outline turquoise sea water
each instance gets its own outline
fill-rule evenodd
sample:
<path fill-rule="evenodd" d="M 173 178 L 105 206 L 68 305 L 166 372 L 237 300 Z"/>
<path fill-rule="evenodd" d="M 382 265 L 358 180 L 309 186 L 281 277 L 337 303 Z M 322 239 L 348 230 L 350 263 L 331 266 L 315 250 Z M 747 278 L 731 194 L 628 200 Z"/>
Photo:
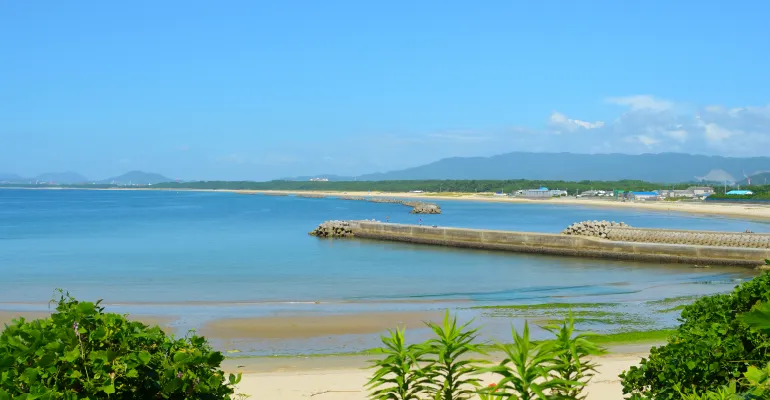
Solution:
<path fill-rule="evenodd" d="M 735 285 L 735 279 L 747 276 L 743 269 L 696 269 L 678 266 L 526 255 L 357 240 L 321 240 L 307 235 L 318 223 L 331 219 L 375 219 L 412 224 L 422 217 L 424 224 L 557 233 L 574 221 L 601 219 L 623 221 L 632 226 L 770 232 L 769 224 L 716 217 L 635 210 L 529 204 L 505 204 L 455 201 L 440 201 L 444 215 L 411 216 L 408 206 L 357 201 L 202 192 L 47 190 L 0 190 L 0 309 L 20 310 L 45 308 L 55 288 L 63 288 L 83 299 L 104 299 L 115 311 L 183 316 L 177 323 L 188 328 L 213 317 L 254 316 L 318 310 L 316 302 L 323 304 L 323 313 L 381 310 L 419 310 L 446 306 L 561 301 L 640 301 L 683 294 L 723 291 Z"/>

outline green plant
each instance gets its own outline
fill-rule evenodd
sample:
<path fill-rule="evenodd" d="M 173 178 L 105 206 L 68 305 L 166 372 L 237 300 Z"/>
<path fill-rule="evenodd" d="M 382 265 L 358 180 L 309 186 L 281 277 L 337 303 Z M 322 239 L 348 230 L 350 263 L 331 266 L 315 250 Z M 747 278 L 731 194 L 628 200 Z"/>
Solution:
<path fill-rule="evenodd" d="M 459 326 L 456 317 L 451 317 L 447 310 L 441 325 L 433 323 L 427 323 L 437 337 L 427 341 L 421 346 L 430 364 L 425 368 L 427 377 L 430 383 L 429 392 L 433 398 L 443 400 L 453 400 L 468 399 L 475 393 L 480 381 L 476 376 L 478 369 L 476 365 L 484 361 L 470 358 L 468 357 L 475 353 L 482 353 L 478 345 L 473 342 L 477 337 L 477 329 L 469 329 L 470 322 Z"/>
<path fill-rule="evenodd" d="M 679 319 L 681 324 L 669 338 L 666 345 L 651 349 L 649 357 L 641 360 L 640 365 L 632 367 L 621 375 L 624 393 L 642 395 L 657 399 L 670 399 L 681 398 L 677 388 L 696 388 L 702 391 L 714 391 L 736 379 L 739 393 L 749 388 L 747 380 L 739 380 L 751 365 L 770 363 L 770 337 L 767 332 L 750 327 L 740 315 L 749 311 L 758 303 L 770 301 L 770 273 L 765 273 L 737 287 L 732 293 L 705 297 L 684 308 Z"/>
<path fill-rule="evenodd" d="M 590 340 L 591 334 L 583 333 L 576 333 L 574 325 L 575 320 L 570 312 L 569 317 L 560 325 L 554 325 L 543 327 L 555 336 L 554 344 L 559 362 L 554 370 L 554 374 L 565 382 L 579 382 L 579 385 L 568 385 L 558 386 L 551 390 L 553 394 L 571 399 L 583 399 L 582 390 L 594 375 L 596 371 L 597 364 L 590 361 L 589 357 L 607 353 L 604 349 L 596 345 Z"/>
<path fill-rule="evenodd" d="M 213 351 L 204 338 L 192 335 L 179 339 L 167 336 L 159 327 L 149 327 L 139 322 L 130 321 L 123 315 L 105 312 L 100 303 L 80 302 L 63 292 L 57 302 L 56 312 L 47 318 L 30 321 L 21 318 L 6 327 L 0 336 L 0 399 L 72 399 L 103 399 L 112 398 L 134 400 L 158 398 L 171 399 L 230 399 L 241 375 L 230 375 L 227 380 L 219 367 L 224 357 L 220 352 Z"/>
<path fill-rule="evenodd" d="M 381 339 L 384 346 L 381 351 L 385 358 L 373 361 L 372 368 L 376 368 L 374 374 L 367 384 L 367 388 L 371 391 L 370 398 L 378 400 L 414 400 L 419 399 L 419 395 L 427 390 L 427 380 L 417 363 L 426 361 L 422 358 L 423 352 L 420 346 L 409 346 L 405 345 L 404 330 L 398 329 L 389 331 L 389 336 L 382 336 Z"/>
<path fill-rule="evenodd" d="M 546 341 L 536 344 L 530 340 L 529 324 L 525 323 L 522 335 L 512 328 L 513 345 L 498 344 L 498 349 L 504 353 L 504 358 L 498 365 L 482 370 L 482 372 L 491 372 L 501 377 L 495 387 L 497 395 L 502 398 L 527 400 L 549 398 L 548 392 L 561 393 L 569 391 L 580 382 L 568 381 L 558 377 L 558 370 L 561 364 L 560 356 L 565 352 L 559 349 L 556 341 Z"/>

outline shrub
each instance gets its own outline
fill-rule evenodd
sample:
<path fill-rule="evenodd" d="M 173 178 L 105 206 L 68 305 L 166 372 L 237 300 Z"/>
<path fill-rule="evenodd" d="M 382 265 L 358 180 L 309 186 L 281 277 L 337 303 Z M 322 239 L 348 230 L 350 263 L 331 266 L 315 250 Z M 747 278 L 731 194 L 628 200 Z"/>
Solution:
<path fill-rule="evenodd" d="M 740 315 L 749 311 L 758 303 L 770 301 L 770 273 L 765 273 L 737 287 L 732 293 L 701 298 L 691 305 L 684 308 L 679 319 L 681 324 L 664 346 L 651 349 L 649 357 L 641 360 L 640 365 L 632 367 L 621 375 L 624 393 L 633 395 L 637 398 L 672 399 L 681 397 L 678 388 L 696 388 L 703 391 L 718 390 L 730 381 L 737 380 L 738 392 L 745 391 L 749 384 L 743 380 L 738 380 L 753 365 L 764 365 L 770 361 L 770 335 L 766 332 L 750 328 Z"/>
<path fill-rule="evenodd" d="M 422 347 L 413 345 L 409 346 L 405 344 L 404 329 L 397 329 L 389 332 L 389 336 L 381 336 L 384 347 L 379 350 L 386 357 L 375 361 L 373 367 L 377 369 L 367 385 L 371 393 L 371 398 L 386 400 L 419 400 L 419 394 L 426 392 L 428 388 L 428 380 L 419 366 L 418 362 L 428 362 L 422 357 L 424 353 Z"/>
<path fill-rule="evenodd" d="M 716 390 L 698 394 L 696 389 L 689 393 L 685 391 L 682 395 L 682 400 L 757 400 L 770 398 L 770 362 L 762 369 L 752 366 L 749 367 L 741 380 L 743 384 L 747 389 L 744 393 L 738 394 L 737 389 L 736 381 L 732 381 Z M 762 303 L 749 312 L 741 315 L 739 318 L 745 322 L 751 329 L 767 333 L 770 333 L 770 303 Z"/>
<path fill-rule="evenodd" d="M 0 337 L 0 399 L 99 399 L 116 398 L 129 400 L 158 399 L 194 399 L 209 400 L 230 399 L 234 392 L 233 387 L 240 380 L 240 376 L 230 375 L 227 381 L 219 367 L 224 358 L 220 352 L 213 351 L 204 338 L 192 335 L 179 339 L 167 336 L 159 327 L 149 327 L 139 322 L 126 320 L 126 316 L 105 312 L 100 303 L 80 302 L 66 294 L 62 294 L 54 313 L 48 318 L 31 321 L 20 319 L 5 328 Z"/>
<path fill-rule="evenodd" d="M 469 323 L 458 326 L 456 317 L 450 317 L 449 312 L 446 312 L 442 325 L 430 323 L 426 324 L 435 332 L 436 338 L 429 340 L 420 347 L 425 354 L 430 363 L 426 369 L 430 384 L 428 392 L 432 397 L 444 400 L 453 400 L 468 399 L 475 393 L 480 381 L 476 376 L 478 370 L 477 365 L 484 361 L 467 358 L 470 354 L 480 353 L 479 345 L 473 343 L 477 336 L 477 329 L 469 329 Z"/>
<path fill-rule="evenodd" d="M 576 333 L 572 313 L 570 313 L 568 319 L 561 325 L 548 325 L 544 328 L 555 335 L 554 344 L 559 362 L 555 371 L 556 376 L 567 382 L 579 382 L 575 386 L 559 385 L 554 393 L 568 399 L 584 399 L 581 395 L 583 387 L 588 383 L 595 374 L 597 365 L 589 360 L 590 356 L 605 354 L 606 350 L 590 341 L 591 334 Z"/>
<path fill-rule="evenodd" d="M 586 360 L 589 355 L 599 354 L 603 351 L 591 343 L 588 336 L 575 333 L 572 315 L 563 325 L 549 327 L 550 331 L 556 335 L 556 339 L 536 343 L 530 340 L 528 324 L 521 334 L 512 329 L 514 343 L 510 345 L 498 344 L 505 357 L 498 365 L 483 369 L 479 367 L 487 361 L 472 358 L 472 354 L 484 354 L 475 342 L 477 330 L 468 328 L 468 324 L 458 326 L 456 319 L 447 314 L 442 325 L 428 324 L 437 337 L 421 344 L 406 346 L 402 330 L 391 331 L 389 336 L 382 336 L 384 346 L 380 351 L 386 356 L 382 359 L 374 361 L 372 367 L 376 369 L 368 385 L 371 398 L 379 400 L 402 400 L 425 399 L 446 400 L 469 399 L 476 395 L 482 400 L 503 399 L 580 399 L 583 387 L 590 378 L 594 365 Z M 486 372 L 491 372 L 500 376 L 499 382 L 482 389 L 479 380 L 474 376 Z"/>

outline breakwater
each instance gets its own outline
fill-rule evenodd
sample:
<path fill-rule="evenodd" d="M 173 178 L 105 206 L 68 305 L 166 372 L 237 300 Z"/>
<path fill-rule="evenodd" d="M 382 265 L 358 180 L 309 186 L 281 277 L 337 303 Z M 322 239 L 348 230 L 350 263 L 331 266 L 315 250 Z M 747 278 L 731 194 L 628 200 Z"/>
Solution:
<path fill-rule="evenodd" d="M 339 197 L 339 199 L 344 200 L 367 201 L 377 203 L 386 203 L 399 204 L 413 208 L 409 213 L 416 214 L 441 214 L 441 207 L 437 204 L 418 201 L 412 201 L 400 199 L 376 197 L 345 196 Z"/>
<path fill-rule="evenodd" d="M 644 231 L 644 235 L 633 234 L 637 239 L 646 238 L 651 241 L 624 241 L 592 236 L 456 228 L 395 224 L 372 221 L 346 221 L 343 237 L 350 237 L 465 248 L 508 251 L 524 253 L 629 260 L 663 263 L 679 263 L 705 266 L 714 265 L 757 267 L 764 264 L 764 260 L 770 258 L 770 248 L 758 247 L 738 247 L 725 245 L 733 242 L 735 235 L 744 236 L 758 235 L 762 237 L 770 235 L 746 233 L 684 231 L 628 228 L 619 226 L 613 229 L 629 229 L 629 232 Z M 667 243 L 663 241 L 676 237 L 680 242 L 687 237 L 701 237 L 696 234 L 726 237 L 727 242 L 708 245 L 685 243 Z M 334 233 L 320 236 L 335 237 Z M 675 234 L 684 232 L 690 234 Z"/>

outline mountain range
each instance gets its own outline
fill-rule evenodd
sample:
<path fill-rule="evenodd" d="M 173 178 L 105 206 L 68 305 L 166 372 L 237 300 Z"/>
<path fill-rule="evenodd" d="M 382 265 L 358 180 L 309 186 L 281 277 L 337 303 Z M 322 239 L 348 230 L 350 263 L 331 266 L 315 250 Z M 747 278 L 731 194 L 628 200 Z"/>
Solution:
<path fill-rule="evenodd" d="M 749 176 L 770 171 L 770 157 L 755 157 L 745 158 L 669 153 L 631 155 L 625 154 L 590 154 L 513 152 L 489 157 L 455 157 L 442 159 L 425 165 L 394 171 L 346 177 L 331 175 L 319 175 L 314 177 L 325 177 L 330 180 L 362 180 L 366 181 L 447 179 L 468 180 L 500 180 L 513 179 L 578 181 L 583 180 L 616 180 L 631 179 L 662 183 L 691 182 L 723 182 L 734 183 Z M 307 180 L 311 177 L 298 177 L 290 180 Z"/>
<path fill-rule="evenodd" d="M 52 173 L 46 173 L 32 177 L 23 177 L 16 174 L 0 173 L 0 183 L 12 183 L 25 184 L 32 183 L 71 184 L 107 184 L 130 185 L 141 185 L 154 184 L 173 181 L 171 179 L 156 173 L 150 173 L 139 171 L 131 171 L 124 174 L 114 177 L 102 180 L 90 180 L 82 175 L 74 172 Z"/>

